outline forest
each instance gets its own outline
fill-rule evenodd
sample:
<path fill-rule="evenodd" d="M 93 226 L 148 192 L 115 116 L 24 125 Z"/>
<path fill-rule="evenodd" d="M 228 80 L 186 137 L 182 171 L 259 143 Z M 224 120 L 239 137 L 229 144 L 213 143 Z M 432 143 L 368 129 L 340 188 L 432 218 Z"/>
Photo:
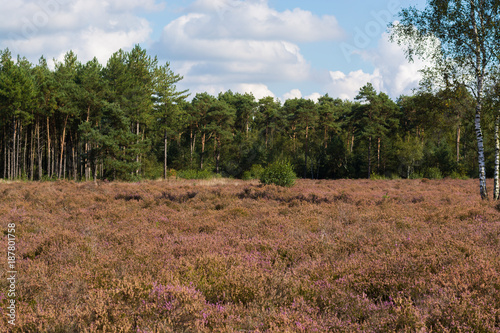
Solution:
<path fill-rule="evenodd" d="M 0 78 L 0 177 L 4 179 L 43 180 L 61 179 L 82 180 L 123 180 L 128 181 L 175 176 L 187 178 L 214 176 L 249 179 L 256 177 L 263 167 L 276 160 L 288 160 L 299 177 L 314 179 L 367 178 L 457 178 L 478 177 L 477 162 L 478 157 L 474 125 L 475 99 L 464 86 L 452 85 L 436 90 L 422 88 L 410 96 L 401 96 L 393 101 L 386 93 L 376 91 L 370 83 L 361 87 L 354 101 L 342 100 L 326 94 L 316 102 L 304 98 L 281 101 L 271 96 L 256 100 L 253 95 L 225 91 L 216 96 L 205 93 L 190 95 L 188 91 L 179 91 L 176 85 L 183 77 L 173 72 L 168 63 L 162 65 L 138 45 L 128 52 L 121 50 L 112 55 L 104 67 L 95 59 L 82 64 L 71 50 L 51 69 L 43 56 L 36 66 L 20 56 L 15 60 L 8 49 L 1 51 Z M 493 94 L 488 92 L 485 98 L 482 120 L 485 140 L 486 172 L 489 178 L 494 174 L 494 142 L 495 106 Z"/>

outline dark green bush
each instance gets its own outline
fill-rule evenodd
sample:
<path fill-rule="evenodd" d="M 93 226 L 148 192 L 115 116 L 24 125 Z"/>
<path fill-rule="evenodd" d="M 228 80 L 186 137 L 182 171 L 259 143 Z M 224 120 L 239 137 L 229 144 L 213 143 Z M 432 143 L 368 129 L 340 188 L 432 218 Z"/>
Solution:
<path fill-rule="evenodd" d="M 185 170 L 177 172 L 177 176 L 178 178 L 187 179 L 205 179 L 220 178 L 220 175 L 217 175 L 210 171 L 206 170 L 198 170 L 188 169 L 190 170 Z"/>
<path fill-rule="evenodd" d="M 243 180 L 260 179 L 261 176 L 264 170 L 264 169 L 261 165 L 257 164 L 253 164 L 250 170 L 244 172 L 242 178 Z"/>
<path fill-rule="evenodd" d="M 290 187 L 294 185 L 296 177 L 296 175 L 290 162 L 286 161 L 276 161 L 264 169 L 260 177 L 260 181 L 264 184 L 268 185 L 270 184 L 274 184 L 279 186 Z"/>

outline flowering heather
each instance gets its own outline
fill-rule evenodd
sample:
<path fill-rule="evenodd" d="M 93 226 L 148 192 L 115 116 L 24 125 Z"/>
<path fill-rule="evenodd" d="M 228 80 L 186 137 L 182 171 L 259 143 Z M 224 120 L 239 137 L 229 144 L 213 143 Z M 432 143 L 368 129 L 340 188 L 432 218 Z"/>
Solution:
<path fill-rule="evenodd" d="M 500 327 L 500 208 L 497 203 L 480 201 L 475 180 L 349 180 L 327 181 L 299 180 L 293 188 L 260 185 L 255 181 L 219 180 L 213 181 L 182 180 L 133 183 L 76 183 L 63 181 L 42 183 L 0 183 L 0 214 L 4 236 L 9 223 L 16 223 L 17 247 L 17 310 L 16 327 L 8 324 L 6 295 L 8 284 L 4 272 L 0 281 L 0 328 L 5 332 L 80 332 L 456 332 L 499 332 Z M 7 271 L 6 241 L 1 248 L 0 272 Z"/>

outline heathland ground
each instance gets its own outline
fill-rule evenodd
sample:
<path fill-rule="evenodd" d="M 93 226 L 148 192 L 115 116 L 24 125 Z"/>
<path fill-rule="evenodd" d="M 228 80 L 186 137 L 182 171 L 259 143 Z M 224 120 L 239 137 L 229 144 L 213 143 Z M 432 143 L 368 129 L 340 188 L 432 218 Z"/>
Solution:
<path fill-rule="evenodd" d="M 0 210 L 2 234 L 0 296 L 0 328 L 14 332 L 398 332 L 499 332 L 500 325 L 500 205 L 479 199 L 476 180 L 347 180 L 327 181 L 299 180 L 292 189 L 260 185 L 255 181 L 215 179 L 206 181 L 180 180 L 127 183 L 22 182 L 0 183 Z M 7 238 L 9 225 L 14 225 L 16 237 L 16 327 L 8 324 Z"/>

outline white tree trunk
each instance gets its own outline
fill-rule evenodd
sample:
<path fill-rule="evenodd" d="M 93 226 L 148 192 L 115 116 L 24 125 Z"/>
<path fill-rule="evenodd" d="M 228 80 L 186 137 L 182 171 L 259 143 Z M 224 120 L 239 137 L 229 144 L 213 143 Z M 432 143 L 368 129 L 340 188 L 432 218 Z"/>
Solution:
<path fill-rule="evenodd" d="M 484 144 L 482 131 L 481 126 L 481 105 L 476 106 L 475 129 L 477 138 L 478 150 L 479 173 L 480 187 L 480 194 L 482 199 L 488 199 L 487 189 L 486 184 L 486 167 L 484 149 Z"/>
<path fill-rule="evenodd" d="M 475 56 L 476 64 L 475 68 L 477 80 L 476 93 L 476 104 L 475 129 L 477 138 L 478 150 L 479 173 L 480 187 L 480 195 L 483 200 L 488 199 L 486 180 L 486 172 L 485 159 L 483 135 L 481 125 L 481 118 L 483 95 L 484 78 L 486 65 L 485 56 L 485 52 L 479 36 L 479 31 L 476 20 L 475 7 L 472 0 L 470 0 L 470 10 L 471 20 L 474 31 L 473 31 L 475 42 Z"/>

